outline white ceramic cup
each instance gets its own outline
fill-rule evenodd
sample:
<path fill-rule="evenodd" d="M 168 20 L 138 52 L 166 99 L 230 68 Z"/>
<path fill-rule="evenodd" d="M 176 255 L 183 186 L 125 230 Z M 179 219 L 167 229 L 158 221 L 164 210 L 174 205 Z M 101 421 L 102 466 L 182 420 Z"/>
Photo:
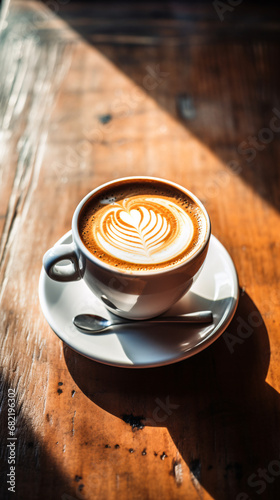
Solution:
<path fill-rule="evenodd" d="M 126 318 L 138 320 L 154 317 L 166 311 L 187 292 L 200 272 L 207 253 L 211 231 L 210 219 L 204 206 L 191 192 L 175 183 L 158 178 L 150 177 L 127 177 L 109 182 L 95 189 L 85 196 L 75 210 L 72 221 L 72 233 L 73 243 L 55 246 L 46 252 L 42 261 L 46 272 L 51 279 L 62 282 L 73 281 L 83 279 L 90 289 L 106 306 L 113 313 Z M 206 221 L 205 237 L 198 249 L 189 259 L 172 267 L 139 272 L 116 269 L 95 257 L 86 247 L 80 237 L 78 227 L 78 220 L 81 209 L 92 196 L 105 187 L 112 188 L 123 181 L 138 179 L 159 182 L 178 189 L 195 201 L 205 215 Z M 60 261 L 70 260 L 69 265 L 59 265 Z"/>

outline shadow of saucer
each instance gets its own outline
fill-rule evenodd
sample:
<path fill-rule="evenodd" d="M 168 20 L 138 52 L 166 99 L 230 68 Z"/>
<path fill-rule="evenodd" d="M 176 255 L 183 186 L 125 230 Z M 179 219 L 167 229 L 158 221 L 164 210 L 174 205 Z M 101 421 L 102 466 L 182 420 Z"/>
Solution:
<path fill-rule="evenodd" d="M 226 332 L 210 347 L 197 355 L 179 363 L 163 367 L 140 370 L 131 370 L 100 364 L 83 357 L 65 346 L 64 353 L 68 368 L 73 378 L 85 395 L 97 405 L 118 418 L 122 418 L 123 414 L 143 415 L 145 424 L 151 426 L 163 426 L 167 428 L 177 448 L 198 482 L 217 500 L 255 498 L 256 494 L 266 491 L 266 498 L 279 498 L 280 488 L 280 459 L 279 446 L 280 430 L 277 425 L 276 415 L 280 413 L 280 399 L 278 393 L 265 382 L 270 356 L 268 335 L 260 314 L 247 294 L 243 294 L 234 318 Z M 158 401 L 163 402 L 159 409 Z"/>

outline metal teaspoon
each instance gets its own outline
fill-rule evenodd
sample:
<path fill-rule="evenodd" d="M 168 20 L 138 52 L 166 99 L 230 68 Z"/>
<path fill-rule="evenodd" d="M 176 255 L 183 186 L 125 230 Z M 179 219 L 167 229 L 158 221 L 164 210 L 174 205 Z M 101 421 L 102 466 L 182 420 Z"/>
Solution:
<path fill-rule="evenodd" d="M 129 320 L 122 318 L 108 319 L 92 314 L 82 314 L 78 315 L 73 318 L 73 324 L 79 329 L 86 333 L 100 333 L 114 326 L 130 325 L 149 324 L 153 324 L 171 323 L 175 324 L 184 323 L 211 323 L 213 320 L 213 316 L 211 311 L 200 311 L 178 316 L 172 316 L 160 317 L 144 320 Z"/>

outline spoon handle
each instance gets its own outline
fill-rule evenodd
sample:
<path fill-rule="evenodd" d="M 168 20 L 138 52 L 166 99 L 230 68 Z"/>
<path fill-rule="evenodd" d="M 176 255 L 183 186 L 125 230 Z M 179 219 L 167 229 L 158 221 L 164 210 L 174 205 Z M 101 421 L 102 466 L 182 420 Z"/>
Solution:
<path fill-rule="evenodd" d="M 145 320 L 135 320 L 123 319 L 123 321 L 114 321 L 109 325 L 99 330 L 95 330 L 96 333 L 115 327 L 127 326 L 131 325 L 135 326 L 140 325 L 145 325 L 170 324 L 200 324 L 204 324 L 213 322 L 213 316 L 211 311 L 200 311 L 202 312 L 187 313 L 186 315 L 176 316 L 169 316 L 158 318 L 153 318 Z"/>
<path fill-rule="evenodd" d="M 169 322 L 176 323 L 211 323 L 213 320 L 213 316 L 211 311 L 200 311 L 198 312 L 188 313 L 184 315 L 176 316 L 168 316 L 151 320 L 152 321 L 156 323 L 171 323 Z M 146 320 L 144 321 L 148 321 L 150 320 Z"/>
<path fill-rule="evenodd" d="M 186 313 L 185 315 L 175 316 L 165 316 L 159 317 L 143 320 L 133 320 L 122 318 L 117 319 L 112 321 L 112 325 L 116 325 L 125 324 L 123 325 L 132 324 L 136 325 L 141 323 L 145 324 L 154 323 L 152 324 L 167 323 L 211 323 L 213 320 L 213 316 L 211 311 L 201 311 L 190 313 Z"/>

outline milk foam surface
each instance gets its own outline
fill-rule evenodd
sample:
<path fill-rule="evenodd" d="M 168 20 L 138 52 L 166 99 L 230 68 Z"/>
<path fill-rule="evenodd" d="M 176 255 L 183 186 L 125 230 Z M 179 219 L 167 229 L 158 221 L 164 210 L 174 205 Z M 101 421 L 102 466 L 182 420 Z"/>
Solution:
<path fill-rule="evenodd" d="M 116 203 L 104 206 L 100 211 L 100 223 L 92 227 L 94 238 L 98 241 L 100 248 L 116 258 L 130 263 L 151 264 L 157 264 L 171 259 L 179 255 L 192 239 L 194 231 L 192 220 L 183 209 L 170 200 L 148 196 L 137 196 L 131 199 L 126 199 Z"/>
<path fill-rule="evenodd" d="M 190 257 L 197 249 L 204 239 L 206 231 L 206 220 L 204 214 L 194 201 L 176 189 L 170 187 L 163 189 L 161 184 L 154 185 L 142 182 L 117 190 L 116 193 L 110 191 L 89 202 L 80 218 L 80 235 L 85 244 L 94 255 L 109 264 L 127 269 L 140 270 L 173 266 L 183 260 Z"/>

